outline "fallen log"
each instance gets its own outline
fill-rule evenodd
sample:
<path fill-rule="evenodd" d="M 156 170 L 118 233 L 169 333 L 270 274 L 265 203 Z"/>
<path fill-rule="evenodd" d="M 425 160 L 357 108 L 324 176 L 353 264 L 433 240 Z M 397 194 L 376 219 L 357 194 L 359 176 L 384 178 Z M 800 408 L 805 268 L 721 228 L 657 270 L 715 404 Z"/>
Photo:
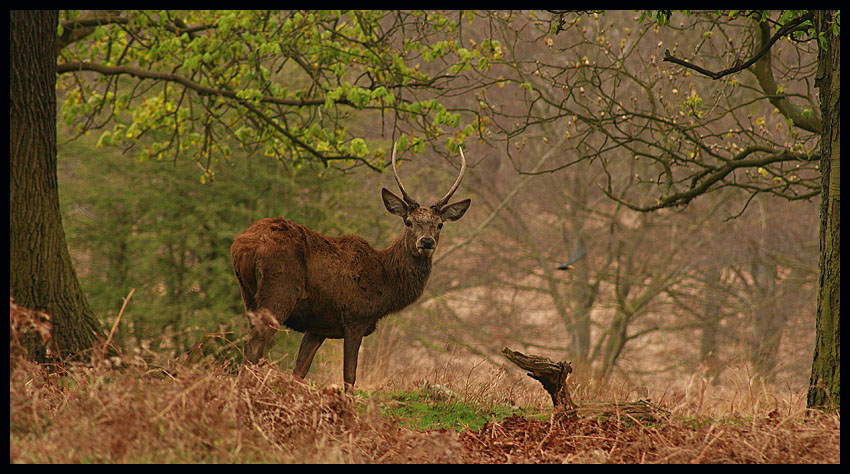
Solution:
<path fill-rule="evenodd" d="M 528 355 L 505 348 L 501 351 L 505 357 L 519 367 L 529 372 L 527 375 L 539 381 L 550 395 L 555 408 L 554 412 L 570 417 L 606 417 L 611 416 L 644 421 L 655 422 L 665 420 L 672 414 L 668 411 L 653 404 L 649 400 L 639 400 L 635 402 L 584 402 L 580 405 L 575 404 L 571 399 L 566 381 L 568 376 L 572 371 L 571 362 L 555 362 L 550 359 L 534 355 Z"/>

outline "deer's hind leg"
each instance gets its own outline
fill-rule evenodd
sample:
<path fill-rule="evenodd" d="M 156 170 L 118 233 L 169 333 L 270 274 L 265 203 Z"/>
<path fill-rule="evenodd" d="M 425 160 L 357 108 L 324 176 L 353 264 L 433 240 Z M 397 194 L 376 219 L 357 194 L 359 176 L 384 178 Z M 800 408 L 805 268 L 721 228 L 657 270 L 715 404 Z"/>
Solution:
<path fill-rule="evenodd" d="M 326 338 L 315 333 L 305 332 L 302 338 L 298 354 L 294 365 L 293 372 L 298 376 L 302 378 L 305 377 L 311 365 L 313 359 L 318 349 Z"/>
<path fill-rule="evenodd" d="M 271 345 L 274 334 L 280 329 L 280 325 L 288 319 L 294 309 L 301 291 L 288 275 L 285 279 L 281 273 L 261 277 L 258 282 L 258 289 L 254 299 L 256 303 L 256 311 L 247 313 L 251 329 L 245 344 L 245 359 L 252 363 L 256 363 L 263 355 L 266 349 Z"/>

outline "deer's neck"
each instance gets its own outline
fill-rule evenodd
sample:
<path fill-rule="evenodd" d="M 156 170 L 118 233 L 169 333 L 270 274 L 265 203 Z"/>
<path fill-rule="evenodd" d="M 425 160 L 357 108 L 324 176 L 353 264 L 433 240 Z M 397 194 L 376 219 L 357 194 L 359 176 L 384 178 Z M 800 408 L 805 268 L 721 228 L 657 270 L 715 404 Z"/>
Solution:
<path fill-rule="evenodd" d="M 431 258 L 424 258 L 414 257 L 407 248 L 401 236 L 388 248 L 381 252 L 386 272 L 388 286 L 394 290 L 390 292 L 396 296 L 391 304 L 390 311 L 397 311 L 414 302 L 421 296 L 431 272 L 432 265 Z"/>

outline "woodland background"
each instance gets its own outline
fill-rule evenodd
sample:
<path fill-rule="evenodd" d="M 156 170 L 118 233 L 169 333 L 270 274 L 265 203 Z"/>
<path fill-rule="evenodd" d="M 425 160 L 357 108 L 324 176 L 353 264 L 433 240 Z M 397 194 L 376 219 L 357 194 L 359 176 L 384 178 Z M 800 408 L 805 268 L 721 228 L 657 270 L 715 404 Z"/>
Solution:
<path fill-rule="evenodd" d="M 378 332 L 364 341 L 360 380 L 369 385 L 403 374 L 426 373 L 449 363 L 501 367 L 503 346 L 569 361 L 588 378 L 616 378 L 635 386 L 670 387 L 686 384 L 695 374 L 714 385 L 741 377 L 763 380 L 782 390 L 803 391 L 810 375 L 816 301 L 818 204 L 808 185 L 814 179 L 811 164 L 752 167 L 687 205 L 649 213 L 632 210 L 626 204 L 646 205 L 656 199 L 659 187 L 684 186 L 683 176 L 665 177 L 663 159 L 645 160 L 652 153 L 691 168 L 713 158 L 705 150 L 719 147 L 730 153 L 770 143 L 796 150 L 814 146 L 812 135 L 795 127 L 765 97 L 754 74 L 744 72 L 715 81 L 660 59 L 666 49 L 687 57 L 725 61 L 729 50 L 746 52 L 758 31 L 747 18 L 718 18 L 710 14 L 677 15 L 667 27 L 628 11 L 579 15 L 560 26 L 552 13 L 448 12 L 444 16 L 409 13 L 395 20 L 409 29 L 391 41 L 422 42 L 405 64 L 445 83 L 441 87 L 397 91 L 396 107 L 344 111 L 344 129 L 367 147 L 360 160 L 320 162 L 287 152 L 271 151 L 256 138 L 253 147 L 239 147 L 240 124 L 231 120 L 232 137 L 198 121 L 196 133 L 215 135 L 213 151 L 156 151 L 169 138 L 167 130 L 136 131 L 139 111 L 117 113 L 108 124 L 95 121 L 93 109 L 110 107 L 97 90 L 146 96 L 143 110 L 169 109 L 163 85 L 126 76 L 60 75 L 61 122 L 58 148 L 61 210 L 73 261 L 94 313 L 110 328 L 130 288 L 137 289 L 114 338 L 119 345 L 186 355 L 202 341 L 203 351 L 221 358 L 239 358 L 227 341 L 237 342 L 247 327 L 228 252 L 232 239 L 260 217 L 284 216 L 328 235 L 357 234 L 379 248 L 390 244 L 401 224 L 381 207 L 379 187 L 392 187 L 388 174 L 380 172 L 392 141 L 402 139 L 404 179 L 420 197 L 439 194 L 455 174 L 457 142 L 463 141 L 472 166 L 457 196 L 473 198 L 468 216 L 446 228 L 426 295 L 415 305 L 381 323 Z M 782 38 L 773 60 L 775 80 L 800 106 L 815 115 L 817 102 L 811 80 L 817 45 Z M 272 83 L 308 90 L 307 67 L 290 64 L 272 70 Z M 290 365 L 300 335 L 281 333 L 271 357 Z M 329 381 L 337 379 L 339 350 L 330 341 L 320 352 L 316 367 L 325 367 Z M 444 112 L 441 120 L 408 119 L 422 103 Z M 674 125 L 627 117 L 622 110 L 667 117 Z M 320 106 L 298 109 L 326 127 Z M 578 255 L 566 272 L 555 267 Z M 197 106 L 215 110 L 202 95 Z M 79 80 L 94 79 L 79 93 Z"/>

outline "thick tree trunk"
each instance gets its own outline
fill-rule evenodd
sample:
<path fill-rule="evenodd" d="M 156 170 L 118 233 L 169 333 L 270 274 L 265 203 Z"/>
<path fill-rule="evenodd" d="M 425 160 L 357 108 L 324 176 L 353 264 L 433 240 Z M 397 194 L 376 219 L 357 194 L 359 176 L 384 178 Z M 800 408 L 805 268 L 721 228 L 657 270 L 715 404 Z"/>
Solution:
<path fill-rule="evenodd" d="M 99 333 L 98 325 L 83 293 L 71 262 L 60 217 L 57 172 L 56 129 L 56 47 L 58 16 L 56 11 L 10 11 L 10 294 L 19 306 L 47 313 L 52 317 L 52 348 L 65 358 L 91 348 Z M 38 361 L 46 358 L 45 350 L 34 340 L 27 343 L 30 356 Z"/>
<path fill-rule="evenodd" d="M 840 36 L 833 36 L 830 24 L 834 11 L 815 11 L 815 31 L 824 36 L 826 48 L 820 48 L 818 60 L 818 71 L 814 85 L 819 89 L 822 122 L 821 155 L 820 169 L 822 176 L 820 243 L 819 280 L 819 291 L 816 318 L 816 340 L 807 403 L 809 407 L 836 409 L 840 406 L 840 206 Z"/>

